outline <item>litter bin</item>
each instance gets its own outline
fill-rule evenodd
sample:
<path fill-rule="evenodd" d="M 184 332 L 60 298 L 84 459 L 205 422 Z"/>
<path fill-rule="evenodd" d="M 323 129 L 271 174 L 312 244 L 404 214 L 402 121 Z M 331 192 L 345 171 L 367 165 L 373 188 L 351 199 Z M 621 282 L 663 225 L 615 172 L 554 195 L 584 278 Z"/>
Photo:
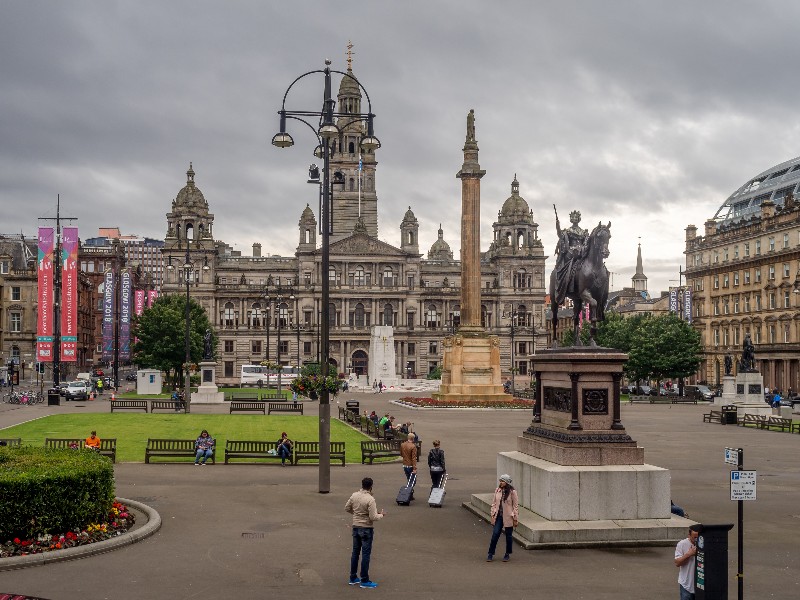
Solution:
<path fill-rule="evenodd" d="M 734 405 L 725 405 L 721 407 L 722 413 L 722 424 L 731 424 L 736 425 L 738 416 L 738 407 Z"/>
<path fill-rule="evenodd" d="M 55 405 L 56 406 L 60 405 L 60 398 L 58 390 L 59 389 L 53 388 L 47 390 L 48 405 L 51 406 Z"/>
<path fill-rule="evenodd" d="M 359 413 L 360 405 L 359 401 L 350 400 L 346 400 L 346 408 L 357 413 Z"/>

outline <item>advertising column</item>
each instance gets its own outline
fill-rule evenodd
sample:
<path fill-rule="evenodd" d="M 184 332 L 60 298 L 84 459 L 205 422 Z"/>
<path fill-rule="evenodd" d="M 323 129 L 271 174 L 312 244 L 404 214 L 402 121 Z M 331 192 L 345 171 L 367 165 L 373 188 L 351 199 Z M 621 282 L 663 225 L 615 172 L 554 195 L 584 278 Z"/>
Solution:
<path fill-rule="evenodd" d="M 38 307 L 39 305 L 37 328 L 37 361 L 42 362 L 53 362 L 53 317 L 52 308 L 54 303 L 53 294 L 53 257 L 55 237 L 54 228 L 50 227 L 43 227 L 38 229 Z"/>
<path fill-rule="evenodd" d="M 67 362 L 75 362 L 77 358 L 77 344 L 78 340 L 77 323 L 77 283 L 78 227 L 64 227 L 62 235 L 62 270 L 61 281 L 62 297 L 61 320 L 61 360 Z"/>

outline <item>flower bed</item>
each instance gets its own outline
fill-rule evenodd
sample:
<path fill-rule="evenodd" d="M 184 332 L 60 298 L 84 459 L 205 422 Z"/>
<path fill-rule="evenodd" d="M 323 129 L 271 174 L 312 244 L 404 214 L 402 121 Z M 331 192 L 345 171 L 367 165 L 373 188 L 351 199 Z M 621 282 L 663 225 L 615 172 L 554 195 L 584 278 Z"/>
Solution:
<path fill-rule="evenodd" d="M 439 400 L 427 397 L 406 397 L 400 398 L 397 402 L 410 406 L 420 408 L 477 408 L 500 409 L 533 409 L 534 401 L 509 397 L 509 400 L 493 400 L 489 401 L 481 400 L 466 400 L 462 401 L 446 400 Z"/>
<path fill-rule="evenodd" d="M 109 539 L 126 533 L 134 524 L 135 518 L 126 506 L 115 500 L 104 522 L 89 524 L 85 529 L 52 534 L 44 534 L 32 539 L 25 539 L 15 538 L 0 544 L 0 558 L 29 555 L 85 545 Z"/>

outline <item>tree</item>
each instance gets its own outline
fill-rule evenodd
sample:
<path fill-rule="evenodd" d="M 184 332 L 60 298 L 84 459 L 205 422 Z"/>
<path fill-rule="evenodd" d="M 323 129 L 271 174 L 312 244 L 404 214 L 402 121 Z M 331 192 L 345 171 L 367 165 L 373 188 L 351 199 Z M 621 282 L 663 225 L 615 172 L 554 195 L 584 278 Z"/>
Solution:
<path fill-rule="evenodd" d="M 629 352 L 629 358 L 626 369 L 630 377 L 637 380 L 644 379 L 654 380 L 660 383 L 667 378 L 675 379 L 689 376 L 695 373 L 700 363 L 701 350 L 700 335 L 689 323 L 683 321 L 673 314 L 654 316 L 647 316 L 631 334 L 632 347 Z"/>
<path fill-rule="evenodd" d="M 182 380 L 185 357 L 185 295 L 160 296 L 150 308 L 144 310 L 142 314 L 134 318 L 131 335 L 137 339 L 132 348 L 135 362 L 142 367 L 158 369 L 165 372 L 170 381 Z M 204 335 L 207 329 L 212 332 L 212 348 L 216 352 L 217 337 L 202 306 L 190 298 L 190 355 L 192 364 L 199 362 L 203 359 L 204 345 Z"/>

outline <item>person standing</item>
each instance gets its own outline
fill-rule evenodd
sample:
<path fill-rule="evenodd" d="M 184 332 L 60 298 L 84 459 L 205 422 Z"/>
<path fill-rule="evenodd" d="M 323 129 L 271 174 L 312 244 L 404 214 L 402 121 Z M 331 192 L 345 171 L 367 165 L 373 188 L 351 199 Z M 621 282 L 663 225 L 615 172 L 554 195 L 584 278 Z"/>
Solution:
<path fill-rule="evenodd" d="M 492 562 L 500 536 L 504 531 L 506 539 L 506 549 L 503 562 L 509 561 L 512 550 L 512 539 L 513 529 L 517 526 L 519 514 L 518 507 L 518 494 L 512 485 L 512 478 L 507 474 L 503 474 L 499 479 L 498 486 L 495 491 L 491 508 L 491 522 L 493 526 L 493 530 L 487 557 L 487 562 Z"/>
<path fill-rule="evenodd" d="M 697 540 L 699 536 L 699 529 L 695 524 L 689 528 L 688 537 L 680 541 L 676 546 L 674 563 L 679 569 L 678 581 L 680 590 L 680 600 L 694 600 L 695 596 L 695 574 L 697 545 Z"/>
<path fill-rule="evenodd" d="M 353 515 L 352 520 L 352 533 L 353 541 L 350 568 L 349 585 L 358 585 L 362 588 L 375 588 L 378 584 L 370 580 L 369 571 L 372 547 L 374 536 L 374 522 L 383 518 L 386 514 L 385 510 L 377 511 L 376 502 L 372 492 L 373 480 L 366 476 L 362 481 L 362 486 L 360 490 L 352 494 L 345 506 L 345 511 Z M 361 559 L 360 579 L 358 573 L 359 555 Z"/>
<path fill-rule="evenodd" d="M 417 447 L 415 441 L 415 435 L 412 433 L 408 433 L 407 440 L 400 445 L 400 451 L 403 464 L 403 469 L 408 482 L 410 481 L 412 474 L 416 474 L 417 470 Z"/>
<path fill-rule="evenodd" d="M 442 479 L 446 471 L 444 451 L 440 447 L 440 440 L 433 440 L 433 447 L 429 452 L 428 459 L 428 463 L 432 485 L 432 488 L 436 488 L 440 487 Z"/>

